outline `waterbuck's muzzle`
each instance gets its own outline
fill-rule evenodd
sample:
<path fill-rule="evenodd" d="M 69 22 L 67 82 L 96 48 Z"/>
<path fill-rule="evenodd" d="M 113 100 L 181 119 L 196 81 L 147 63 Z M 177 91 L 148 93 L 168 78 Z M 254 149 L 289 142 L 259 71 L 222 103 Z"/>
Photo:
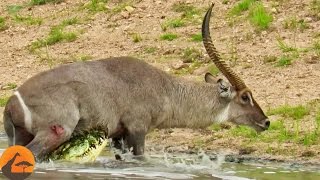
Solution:
<path fill-rule="evenodd" d="M 258 132 L 264 131 L 268 129 L 270 125 L 270 123 L 269 119 L 265 119 L 263 123 L 262 124 L 258 123 L 255 124 L 261 129 L 260 131 L 256 129 Z"/>

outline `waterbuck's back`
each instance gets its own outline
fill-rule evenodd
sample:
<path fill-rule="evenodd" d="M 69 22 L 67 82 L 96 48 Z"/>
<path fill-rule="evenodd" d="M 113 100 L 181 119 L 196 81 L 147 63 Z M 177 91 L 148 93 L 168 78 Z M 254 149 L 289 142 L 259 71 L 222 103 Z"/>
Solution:
<path fill-rule="evenodd" d="M 113 131 L 121 119 L 125 119 L 128 116 L 135 116 L 131 113 L 144 114 L 149 114 L 150 116 L 157 117 L 164 112 L 163 107 L 173 90 L 174 78 L 148 64 L 143 61 L 134 58 L 126 57 L 121 57 L 102 60 L 69 64 L 41 73 L 31 78 L 18 89 L 25 102 L 34 115 L 33 121 L 44 122 L 41 118 L 45 117 L 47 121 L 56 121 L 56 119 L 50 119 L 50 117 L 56 118 L 58 113 L 61 120 L 66 120 L 70 114 L 80 117 L 76 129 L 84 130 L 99 125 L 104 126 L 108 126 L 109 131 Z M 78 111 L 80 114 L 73 114 Z M 149 124 L 141 120 L 145 124 Z"/>

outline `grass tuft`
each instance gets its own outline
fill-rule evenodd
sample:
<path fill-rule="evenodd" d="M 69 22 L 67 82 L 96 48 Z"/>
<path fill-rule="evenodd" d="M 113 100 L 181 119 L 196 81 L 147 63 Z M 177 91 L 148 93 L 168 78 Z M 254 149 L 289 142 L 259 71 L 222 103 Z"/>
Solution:
<path fill-rule="evenodd" d="M 23 6 L 19 5 L 8 5 L 6 8 L 9 14 L 14 14 L 18 13 L 22 8 L 23 10 Z"/>
<path fill-rule="evenodd" d="M 161 25 L 161 26 L 164 32 L 165 31 L 170 27 L 171 28 L 176 28 L 185 26 L 185 22 L 181 19 L 180 18 L 178 19 L 172 19 L 167 21 L 162 24 Z"/>
<path fill-rule="evenodd" d="M 316 125 L 316 129 L 317 133 L 319 133 L 320 127 L 320 110 L 319 110 L 316 115 L 315 119 Z"/>
<path fill-rule="evenodd" d="M 182 56 L 184 64 L 185 63 L 189 63 L 200 60 L 200 59 L 202 56 L 201 52 L 198 49 L 194 48 L 186 48 L 183 52 Z"/>
<path fill-rule="evenodd" d="M 66 19 L 62 21 L 61 26 L 67 26 L 77 24 L 79 23 L 79 19 L 77 17 L 73 17 L 73 18 Z"/>
<path fill-rule="evenodd" d="M 90 12 L 95 13 L 99 12 L 104 11 L 108 8 L 106 8 L 106 2 L 107 4 L 108 0 L 89 0 L 91 1 L 87 3 L 83 6 L 84 8 L 89 10 Z"/>
<path fill-rule="evenodd" d="M 285 55 L 282 56 L 277 60 L 276 67 L 283 67 L 288 66 L 292 64 L 293 58 L 289 56 Z"/>
<path fill-rule="evenodd" d="M 71 18 L 63 20 L 60 24 L 51 28 L 50 32 L 46 38 L 42 39 L 38 39 L 38 40 L 31 43 L 30 47 L 30 51 L 34 52 L 37 49 L 55 44 L 61 42 L 71 42 L 76 40 L 78 36 L 76 33 L 72 32 L 65 32 L 64 29 L 66 26 L 73 25 L 79 23 L 79 20 L 75 17 L 73 18 Z"/>
<path fill-rule="evenodd" d="M 56 3 L 54 4 L 60 3 L 65 1 L 63 0 L 31 0 L 30 4 L 33 5 L 43 5 L 49 3 Z"/>
<path fill-rule="evenodd" d="M 7 90 L 11 90 L 16 88 L 17 86 L 17 84 L 13 83 L 9 83 L 3 86 L 3 88 Z"/>
<path fill-rule="evenodd" d="M 214 64 L 211 64 L 208 69 L 208 70 L 213 76 L 217 76 L 220 71 Z"/>
<path fill-rule="evenodd" d="M 313 47 L 312 48 L 315 52 L 318 57 L 320 57 L 320 41 L 316 41 L 313 43 Z"/>
<path fill-rule="evenodd" d="M 27 16 L 15 15 L 13 19 L 14 19 L 14 21 L 19 23 L 23 23 L 27 25 L 38 25 L 38 26 L 42 24 L 43 20 L 40 18 L 35 18 L 31 16 Z"/>
<path fill-rule="evenodd" d="M 290 46 L 284 42 L 281 38 L 277 38 L 278 46 L 282 52 L 286 53 L 287 52 L 291 52 L 296 51 L 297 53 L 298 49 L 297 48 Z"/>
<path fill-rule="evenodd" d="M 280 115 L 288 118 L 288 117 L 292 118 L 296 120 L 302 119 L 304 116 L 308 115 L 310 110 L 306 107 L 301 105 L 295 106 L 294 106 L 285 105 L 278 108 L 272 109 L 267 112 L 268 115 Z"/>
<path fill-rule="evenodd" d="M 135 32 L 132 36 L 133 42 L 137 43 L 143 40 L 142 39 L 142 38 L 140 34 L 136 33 Z"/>
<path fill-rule="evenodd" d="M 4 107 L 7 103 L 9 99 L 9 97 L 0 97 L 0 107 Z"/>
<path fill-rule="evenodd" d="M 6 25 L 5 18 L 0 16 L 0 32 L 5 30 L 9 27 Z"/>
<path fill-rule="evenodd" d="M 319 20 L 320 18 L 320 0 L 312 0 L 310 6 L 311 11 L 311 15 L 313 15 L 315 17 Z"/>
<path fill-rule="evenodd" d="M 162 34 L 160 37 L 161 40 L 173 41 L 173 40 L 178 38 L 178 35 L 177 34 L 169 33 L 164 33 L 166 34 Z"/>
<path fill-rule="evenodd" d="M 180 17 L 190 19 L 201 14 L 201 11 L 197 8 L 195 6 L 191 5 L 188 4 L 183 2 L 181 4 L 180 2 L 178 3 L 173 4 L 172 9 L 176 12 L 182 13 L 182 16 Z"/>
<path fill-rule="evenodd" d="M 231 129 L 231 131 L 232 135 L 237 136 L 239 136 L 249 138 L 256 138 L 258 136 L 257 132 L 253 129 L 249 127 L 241 125 L 239 126 L 238 126 L 234 128 Z"/>
<path fill-rule="evenodd" d="M 309 27 L 309 25 L 302 19 L 299 20 L 295 17 L 291 17 L 293 18 L 286 19 L 284 22 L 283 27 L 286 29 L 295 30 L 293 31 L 298 30 L 300 30 L 302 32 L 306 29 L 310 28 Z"/>
<path fill-rule="evenodd" d="M 257 3 L 250 7 L 249 12 L 249 16 L 248 16 L 251 23 L 255 26 L 260 30 L 264 30 L 269 28 L 270 24 L 273 20 L 273 18 L 271 14 L 269 14 L 261 2 L 257 2 Z"/>
<path fill-rule="evenodd" d="M 39 48 L 55 44 L 59 42 L 65 41 L 66 42 L 71 42 L 77 39 L 77 35 L 75 33 L 71 32 L 64 32 L 62 27 L 57 26 L 52 28 L 47 38 L 41 40 L 41 39 L 36 41 L 32 43 L 30 48 L 32 52 L 33 51 Z"/>
<path fill-rule="evenodd" d="M 240 2 L 232 8 L 229 14 L 234 16 L 238 16 L 239 15 L 243 12 L 248 10 L 251 5 L 257 1 L 255 0 L 243 0 Z"/>
<path fill-rule="evenodd" d="M 155 52 L 156 52 L 157 48 L 155 47 L 146 47 L 145 49 L 144 47 L 144 52 L 150 54 L 151 54 Z"/>
<path fill-rule="evenodd" d="M 75 61 L 87 61 L 93 59 L 93 56 L 84 54 L 81 54 L 75 57 Z"/>
<path fill-rule="evenodd" d="M 191 40 L 195 42 L 202 42 L 202 35 L 200 32 L 199 34 L 195 34 L 191 35 Z"/>

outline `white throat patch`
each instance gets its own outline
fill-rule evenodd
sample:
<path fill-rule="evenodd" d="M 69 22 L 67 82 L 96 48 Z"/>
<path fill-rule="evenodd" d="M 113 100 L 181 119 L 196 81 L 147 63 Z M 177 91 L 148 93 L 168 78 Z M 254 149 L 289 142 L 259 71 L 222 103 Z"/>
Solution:
<path fill-rule="evenodd" d="M 15 91 L 14 94 L 18 98 L 19 102 L 20 103 L 24 113 L 24 121 L 26 129 L 30 132 L 31 132 L 32 123 L 32 119 L 30 110 L 29 109 L 26 105 L 19 92 L 17 91 Z"/>
<path fill-rule="evenodd" d="M 228 105 L 219 112 L 217 114 L 215 118 L 215 122 L 220 123 L 224 122 L 228 120 L 230 105 L 229 103 Z"/>

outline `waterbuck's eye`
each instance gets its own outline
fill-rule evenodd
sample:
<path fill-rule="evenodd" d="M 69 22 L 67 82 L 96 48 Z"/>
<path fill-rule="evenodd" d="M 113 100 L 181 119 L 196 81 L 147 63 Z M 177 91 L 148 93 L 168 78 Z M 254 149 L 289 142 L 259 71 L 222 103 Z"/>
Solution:
<path fill-rule="evenodd" d="M 244 102 L 248 102 L 249 101 L 249 97 L 245 94 L 244 93 L 241 97 Z"/>

